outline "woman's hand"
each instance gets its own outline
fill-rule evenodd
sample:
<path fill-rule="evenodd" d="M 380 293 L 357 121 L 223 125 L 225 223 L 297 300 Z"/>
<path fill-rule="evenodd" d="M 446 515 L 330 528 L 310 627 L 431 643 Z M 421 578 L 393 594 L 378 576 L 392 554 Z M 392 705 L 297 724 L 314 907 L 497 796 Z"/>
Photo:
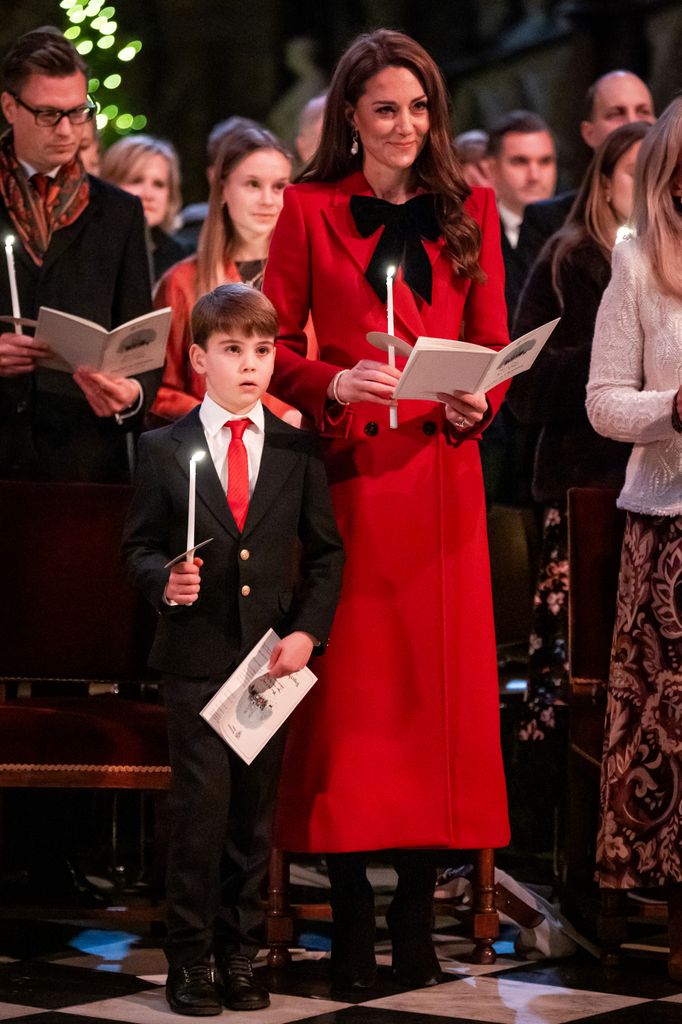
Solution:
<path fill-rule="evenodd" d="M 34 371 L 40 360 L 52 354 L 50 350 L 45 344 L 35 341 L 32 337 L 12 332 L 2 332 L 0 336 L 0 377 L 11 377 Z"/>
<path fill-rule="evenodd" d="M 100 417 L 109 417 L 122 412 L 140 399 L 140 384 L 133 379 L 118 377 L 103 373 L 92 371 L 85 368 L 80 368 L 74 373 L 73 378 L 83 392 L 94 413 Z"/>
<path fill-rule="evenodd" d="M 437 392 L 437 399 L 445 404 L 445 415 L 448 421 L 458 430 L 464 432 L 469 430 L 481 422 L 488 409 L 488 403 L 485 394 L 472 394 L 460 391 L 455 391 L 451 394 Z"/>
<path fill-rule="evenodd" d="M 362 402 L 372 402 L 383 405 L 390 405 L 394 390 L 403 372 L 386 364 L 371 360 L 360 360 L 356 365 L 343 371 L 337 381 L 336 395 L 343 403 Z M 331 383 L 326 393 L 329 399 L 335 399 Z"/>

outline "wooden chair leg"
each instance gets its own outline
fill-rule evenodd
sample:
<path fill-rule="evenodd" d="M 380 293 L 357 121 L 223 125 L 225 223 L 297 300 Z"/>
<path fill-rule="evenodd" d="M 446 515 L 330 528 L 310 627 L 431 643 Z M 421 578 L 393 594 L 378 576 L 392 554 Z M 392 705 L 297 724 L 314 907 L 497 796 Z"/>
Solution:
<path fill-rule="evenodd" d="M 597 925 L 598 936 L 602 947 L 601 960 L 603 966 L 609 968 L 617 967 L 620 962 L 620 947 L 627 937 L 626 891 L 614 889 L 600 889 L 600 906 Z"/>
<path fill-rule="evenodd" d="M 499 918 L 495 905 L 494 850 L 490 848 L 476 851 L 474 861 L 473 939 L 475 948 L 472 953 L 472 961 L 477 964 L 493 964 L 496 960 L 496 953 L 492 945 L 499 935 Z"/>
<path fill-rule="evenodd" d="M 292 959 L 288 948 L 294 944 L 294 921 L 289 902 L 289 857 L 281 850 L 273 848 L 270 860 L 269 873 L 268 906 L 266 925 L 266 939 L 269 950 L 267 961 L 269 968 L 285 968 Z"/>
<path fill-rule="evenodd" d="M 670 953 L 668 959 L 668 973 L 671 979 L 678 982 L 682 981 L 682 884 L 669 885 L 668 896 L 668 928 Z"/>

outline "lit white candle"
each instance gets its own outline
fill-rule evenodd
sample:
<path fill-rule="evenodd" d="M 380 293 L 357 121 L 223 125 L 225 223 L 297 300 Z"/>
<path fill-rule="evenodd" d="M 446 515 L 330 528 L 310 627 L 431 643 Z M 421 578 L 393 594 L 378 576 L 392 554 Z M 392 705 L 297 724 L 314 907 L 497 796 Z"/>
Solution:
<path fill-rule="evenodd" d="M 195 534 L 195 515 L 196 493 L 196 463 L 204 458 L 206 452 L 202 451 L 196 451 L 190 459 L 189 468 L 189 485 L 188 508 L 187 537 L 187 551 L 192 553 L 188 557 L 188 561 L 194 561 L 193 553 Z"/>
<path fill-rule="evenodd" d="M 387 334 L 393 337 L 395 332 L 394 325 L 393 281 L 395 273 L 395 267 L 392 266 L 388 268 L 386 281 L 387 287 Z M 389 412 L 389 424 L 391 429 L 396 429 L 398 425 L 398 412 L 396 403 L 391 406 Z M 387 350 L 389 366 L 395 368 L 395 347 L 389 343 Z"/>
<path fill-rule="evenodd" d="M 5 250 L 10 290 L 13 317 L 20 318 L 21 314 L 18 293 L 13 249 L 14 239 L 14 235 L 7 235 L 5 239 Z M 14 323 L 14 329 L 15 333 L 20 334 L 22 330 L 20 323 Z"/>

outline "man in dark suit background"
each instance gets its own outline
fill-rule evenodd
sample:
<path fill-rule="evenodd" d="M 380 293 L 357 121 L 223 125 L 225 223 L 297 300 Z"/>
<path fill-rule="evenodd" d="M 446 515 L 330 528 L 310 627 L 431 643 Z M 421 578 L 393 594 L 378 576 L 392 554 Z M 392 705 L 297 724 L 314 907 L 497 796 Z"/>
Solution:
<path fill-rule="evenodd" d="M 505 266 L 505 295 L 510 326 L 525 277 L 517 258 L 517 244 L 524 211 L 528 203 L 552 196 L 556 185 L 557 165 L 555 141 L 546 122 L 536 113 L 525 110 L 515 110 L 505 115 L 493 125 L 489 133 L 488 152 L 485 163 L 496 197 L 501 227 L 502 254 Z M 531 503 L 530 486 L 536 432 L 518 422 L 504 401 L 495 420 L 483 436 L 480 447 L 487 502 L 524 506 Z"/>
<path fill-rule="evenodd" d="M 625 70 L 614 70 L 600 77 L 588 89 L 585 99 L 585 116 L 580 125 L 580 132 L 584 142 L 594 151 L 613 130 L 623 124 L 639 121 L 654 123 L 655 117 L 653 101 L 648 87 L 637 75 Z M 532 202 L 525 209 L 516 252 L 518 267 L 523 283 L 544 244 L 563 224 L 576 196 L 576 190 L 571 190 L 541 202 Z"/>
<path fill-rule="evenodd" d="M 44 27 L 22 35 L 6 55 L 3 67 L 2 111 L 11 129 L 0 139 L 0 234 L 13 234 L 17 281 L 22 317 L 35 318 L 41 305 L 59 309 L 112 328 L 151 310 L 151 289 L 144 237 L 144 218 L 139 200 L 86 174 L 77 154 L 94 106 L 87 96 L 87 70 L 79 54 L 56 28 Z M 5 330 L 0 335 L 0 476 L 13 478 L 109 482 L 127 480 L 135 436 L 159 384 L 160 370 L 127 379 L 80 369 L 75 375 L 40 368 L 46 351 L 28 336 Z M 0 265 L 0 315 L 11 313 L 10 287 L 6 269 Z"/>

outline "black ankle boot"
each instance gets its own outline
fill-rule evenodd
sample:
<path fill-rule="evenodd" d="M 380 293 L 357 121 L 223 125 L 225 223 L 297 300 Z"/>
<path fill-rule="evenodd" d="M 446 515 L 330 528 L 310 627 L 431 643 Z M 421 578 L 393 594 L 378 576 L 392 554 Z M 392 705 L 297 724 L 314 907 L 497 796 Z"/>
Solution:
<path fill-rule="evenodd" d="M 394 898 L 387 911 L 386 918 L 391 937 L 393 950 L 392 971 L 394 979 L 398 984 L 411 988 L 428 987 L 437 984 L 443 979 L 431 936 L 433 921 L 433 893 L 435 885 L 436 872 L 424 855 L 418 852 L 396 851 L 394 862 L 399 878 Z"/>
<path fill-rule="evenodd" d="M 333 988 L 346 991 L 370 989 L 376 982 L 374 894 L 366 876 L 365 857 L 361 854 L 336 854 L 326 856 L 331 886 L 331 902 L 333 918 L 331 964 L 331 979 Z"/>

